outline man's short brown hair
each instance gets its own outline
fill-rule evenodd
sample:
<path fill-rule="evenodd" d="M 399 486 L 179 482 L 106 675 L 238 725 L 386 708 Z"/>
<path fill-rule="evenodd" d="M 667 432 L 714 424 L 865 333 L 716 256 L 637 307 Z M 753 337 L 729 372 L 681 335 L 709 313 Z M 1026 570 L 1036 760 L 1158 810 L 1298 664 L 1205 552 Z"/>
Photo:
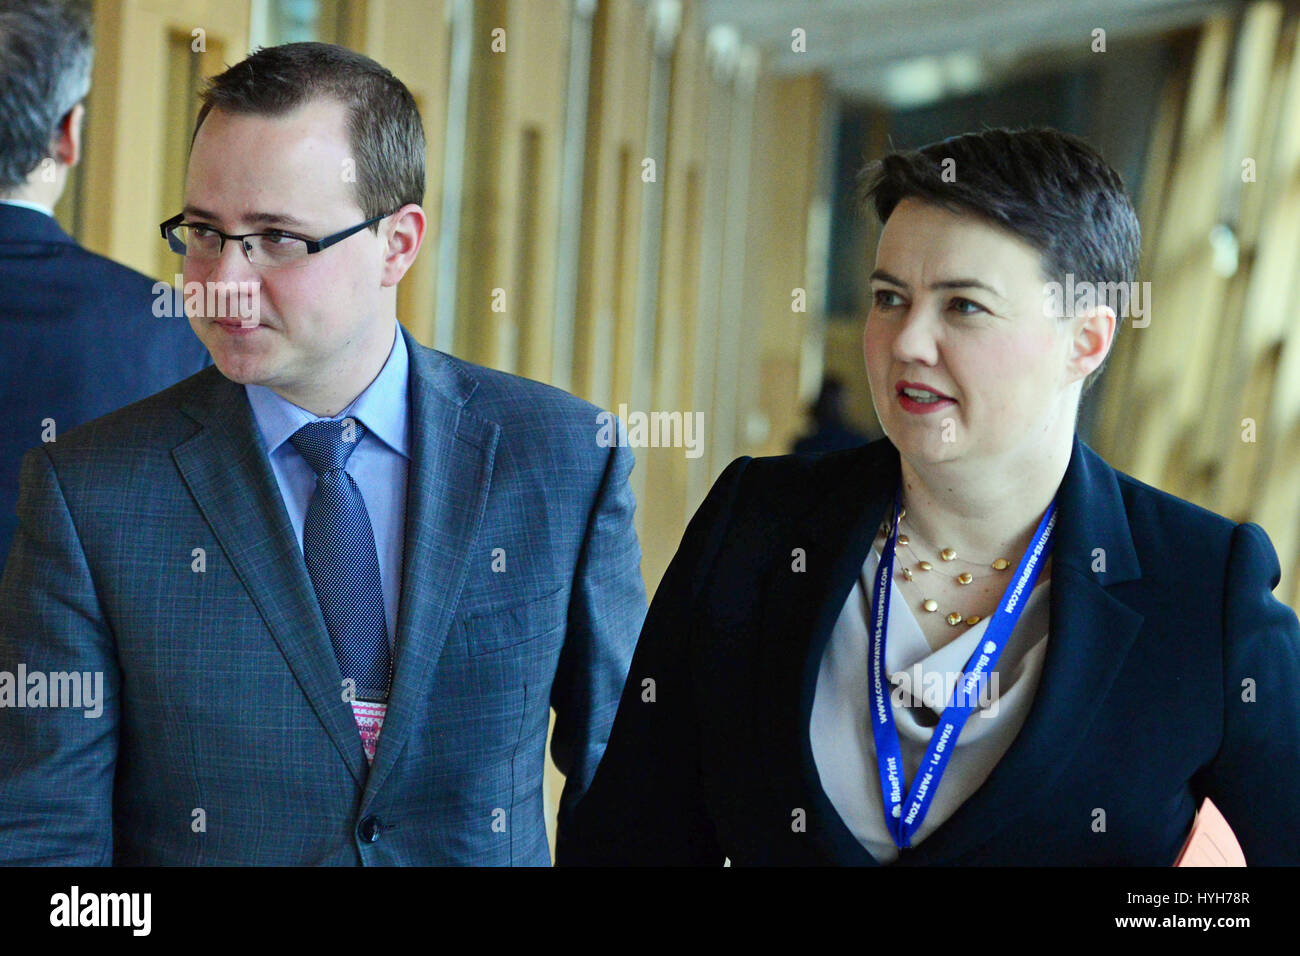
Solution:
<path fill-rule="evenodd" d="M 314 42 L 300 42 L 261 48 L 247 58 L 211 79 L 203 92 L 192 141 L 210 110 L 217 109 L 234 114 L 281 115 L 319 98 L 338 100 L 347 110 L 347 127 L 355 168 L 357 199 L 366 219 L 388 215 L 406 204 L 422 204 L 425 186 L 425 137 L 417 105 L 407 87 L 384 67 L 364 55 L 337 45 Z"/>

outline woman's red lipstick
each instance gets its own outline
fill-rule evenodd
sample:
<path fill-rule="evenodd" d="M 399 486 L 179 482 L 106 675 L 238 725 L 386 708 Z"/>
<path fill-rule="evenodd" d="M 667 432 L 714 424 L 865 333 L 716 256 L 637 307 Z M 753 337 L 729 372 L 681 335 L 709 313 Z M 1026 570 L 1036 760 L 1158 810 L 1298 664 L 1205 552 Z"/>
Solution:
<path fill-rule="evenodd" d="M 930 386 L 920 383 L 901 380 L 896 384 L 896 394 L 903 409 L 909 413 L 922 415 L 929 414 L 956 404 L 954 400 Z M 911 397 L 905 393 L 904 389 L 928 393 L 937 397 L 931 400 L 922 400 Z"/>

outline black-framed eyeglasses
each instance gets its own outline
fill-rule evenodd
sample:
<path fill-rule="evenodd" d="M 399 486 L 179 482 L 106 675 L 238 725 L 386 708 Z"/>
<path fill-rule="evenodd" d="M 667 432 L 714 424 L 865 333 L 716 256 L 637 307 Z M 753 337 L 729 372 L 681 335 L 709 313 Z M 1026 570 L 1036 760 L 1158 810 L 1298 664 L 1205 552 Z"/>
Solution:
<path fill-rule="evenodd" d="M 229 235 L 209 225 L 185 223 L 183 212 L 160 224 L 160 231 L 172 251 L 188 258 L 211 260 L 221 258 L 226 240 L 237 240 L 245 252 L 246 257 L 251 264 L 265 266 L 300 266 L 306 263 L 309 255 L 317 253 L 386 218 L 393 213 L 378 216 L 320 239 L 309 239 L 278 231 L 259 232 L 240 235 Z"/>

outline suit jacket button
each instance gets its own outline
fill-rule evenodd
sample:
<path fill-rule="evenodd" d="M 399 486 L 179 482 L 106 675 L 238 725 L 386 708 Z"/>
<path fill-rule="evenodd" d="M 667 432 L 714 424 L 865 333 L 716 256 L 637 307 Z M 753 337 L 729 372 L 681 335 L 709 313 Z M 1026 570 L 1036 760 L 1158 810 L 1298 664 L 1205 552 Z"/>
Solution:
<path fill-rule="evenodd" d="M 381 824 L 378 818 L 374 816 L 369 816 L 360 822 L 358 829 L 358 833 L 362 841 L 370 843 L 377 842 L 380 836 L 381 828 Z"/>

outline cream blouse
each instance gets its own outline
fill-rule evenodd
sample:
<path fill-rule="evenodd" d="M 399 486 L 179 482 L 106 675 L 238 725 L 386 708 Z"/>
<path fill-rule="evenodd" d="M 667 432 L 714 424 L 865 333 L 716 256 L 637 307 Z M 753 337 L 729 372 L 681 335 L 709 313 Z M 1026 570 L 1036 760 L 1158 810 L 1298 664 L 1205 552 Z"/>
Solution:
<path fill-rule="evenodd" d="M 896 861 L 899 851 L 885 826 L 874 739 L 869 719 L 867 651 L 870 592 L 881 554 L 874 547 L 836 622 L 821 659 L 811 717 L 811 748 L 823 789 L 849 830 L 880 864 Z M 938 788 L 912 844 L 916 846 L 944 822 L 985 781 L 1024 723 L 1040 678 L 1048 634 L 1050 578 L 1036 584 L 976 707 L 963 727 Z M 988 617 L 939 650 L 932 650 L 896 580 L 891 582 L 884 671 L 897 691 L 890 696 L 903 759 L 905 804 L 937 721 L 963 668 L 986 631 Z"/>

